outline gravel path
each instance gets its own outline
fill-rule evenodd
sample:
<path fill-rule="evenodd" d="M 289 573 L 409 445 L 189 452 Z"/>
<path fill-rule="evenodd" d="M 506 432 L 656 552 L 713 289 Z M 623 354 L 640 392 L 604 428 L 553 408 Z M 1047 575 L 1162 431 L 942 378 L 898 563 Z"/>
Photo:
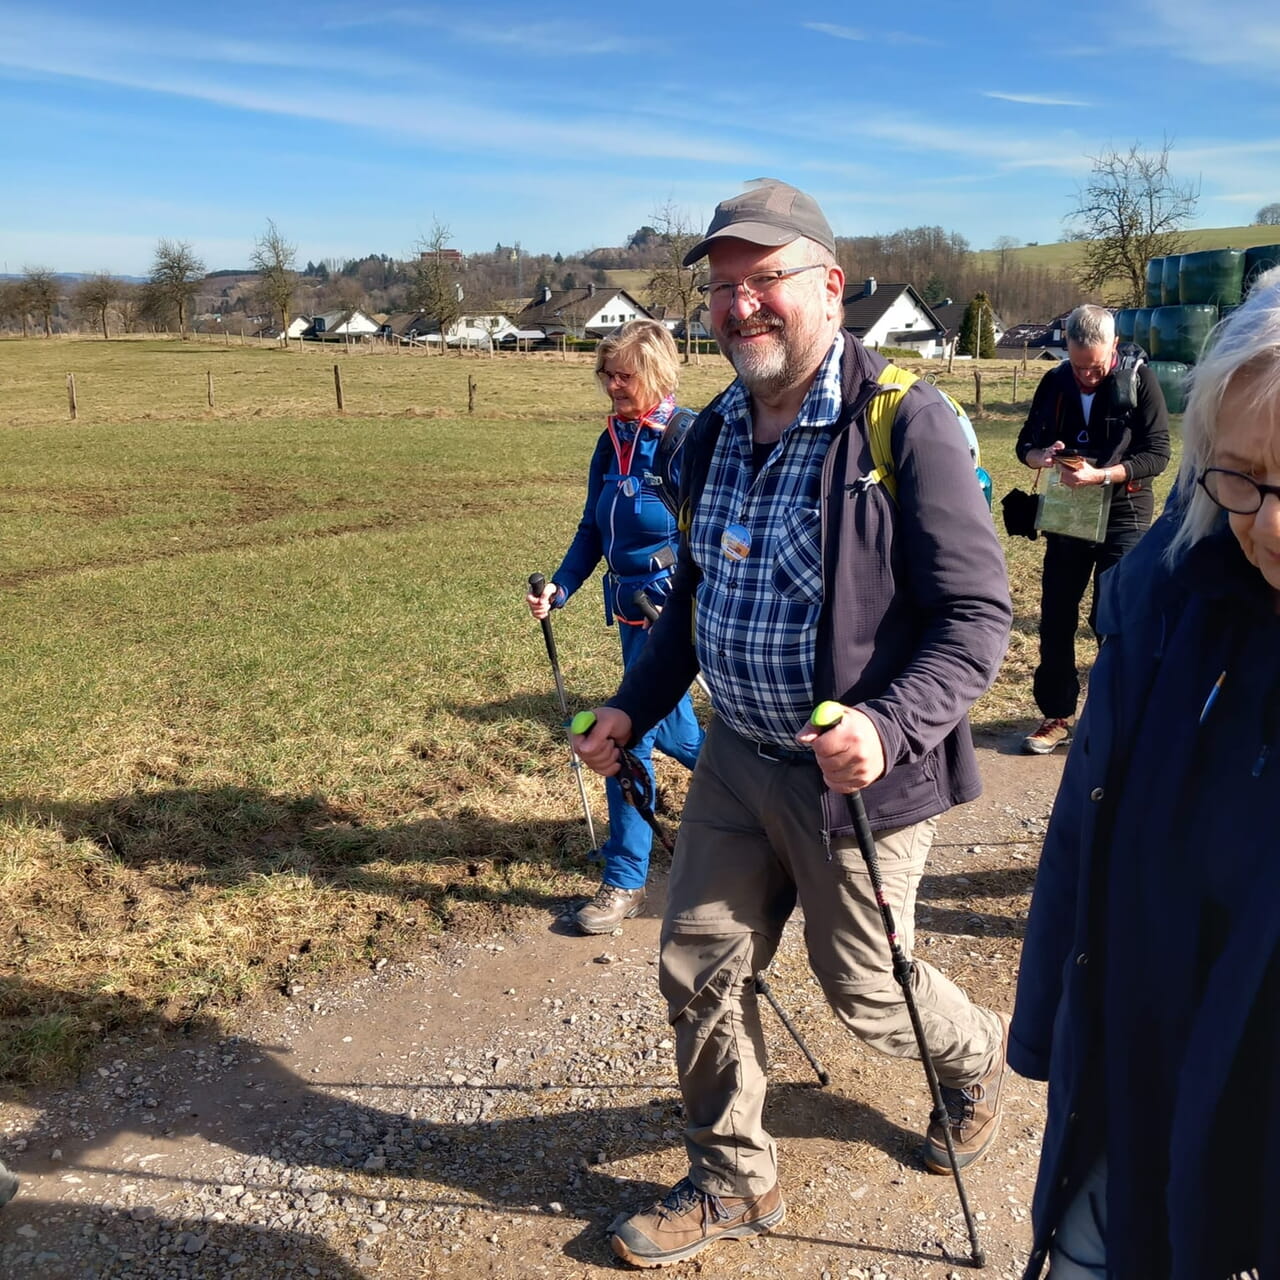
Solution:
<path fill-rule="evenodd" d="M 3 1108 L 0 1152 L 24 1179 L 20 1196 L 0 1213 L 0 1276 L 51 1280 L 120 1277 L 588 1277 L 624 1269 L 609 1253 L 606 1228 L 620 1211 L 641 1207 L 684 1173 L 671 1038 L 655 989 L 660 882 L 649 913 L 612 938 L 582 938 L 542 912 L 529 912 L 515 933 L 484 942 L 452 943 L 408 963 L 391 963 L 325 991 L 302 990 L 243 1020 L 238 1036 L 215 1041 L 110 1041 L 76 1087 Z M 824 1090 L 783 1027 L 764 1010 L 772 1058 L 768 1124 L 779 1140 L 788 1218 L 777 1232 L 751 1242 L 721 1244 L 667 1274 L 874 1280 L 962 1276 L 968 1247 L 952 1181 L 925 1174 L 917 1153 L 929 1108 L 920 1066 L 873 1057 L 837 1028 L 806 968 L 795 920 L 770 974 L 776 993 L 833 1077 Z M 1028 761 L 983 750 L 987 796 L 944 820 L 922 895 L 917 948 L 992 1007 L 1010 1009 L 1022 921 L 1061 758 Z M 1042 1089 L 1010 1076 L 1004 1125 L 993 1151 L 965 1176 L 993 1276 L 1017 1276 L 1028 1242 L 1027 1216 L 1043 1115 Z"/>

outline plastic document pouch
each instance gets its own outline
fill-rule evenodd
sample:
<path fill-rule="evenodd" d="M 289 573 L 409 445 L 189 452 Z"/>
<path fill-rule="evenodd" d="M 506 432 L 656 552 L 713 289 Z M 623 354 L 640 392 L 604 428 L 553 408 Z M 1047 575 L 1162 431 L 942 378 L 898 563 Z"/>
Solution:
<path fill-rule="evenodd" d="M 1092 543 L 1099 543 L 1105 540 L 1112 495 L 1112 485 L 1091 485 L 1072 488 L 1062 483 L 1061 477 L 1056 468 L 1050 476 L 1037 514 L 1036 527 L 1040 532 L 1053 533 L 1076 538 Z"/>

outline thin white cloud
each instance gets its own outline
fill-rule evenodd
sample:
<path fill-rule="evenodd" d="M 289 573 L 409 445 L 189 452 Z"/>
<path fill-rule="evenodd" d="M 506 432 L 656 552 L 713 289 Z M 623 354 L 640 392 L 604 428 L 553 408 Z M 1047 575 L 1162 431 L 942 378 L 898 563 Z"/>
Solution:
<path fill-rule="evenodd" d="M 1280 17 L 1272 0 L 1183 0 L 1171 5 L 1165 0 L 1133 0 L 1133 12 L 1117 16 L 1109 25 L 1107 38 L 1112 50 L 1159 50 L 1189 63 L 1214 69 L 1231 68 L 1256 75 L 1272 85 L 1280 58 Z M 1097 45 L 1085 43 L 1075 46 L 1065 45 L 1057 51 L 1063 56 L 1097 60 Z"/>
<path fill-rule="evenodd" d="M 1065 107 L 1088 108 L 1092 106 L 1090 102 L 1080 99 L 1049 95 L 988 90 L 982 92 L 982 96 L 989 98 L 1022 104 L 1055 107 Z"/>
<path fill-rule="evenodd" d="M 802 24 L 805 29 L 811 30 L 840 39 L 851 41 L 864 41 L 869 38 L 863 30 L 834 24 L 815 22 L 806 22 Z"/>
<path fill-rule="evenodd" d="M 909 32 L 895 31 L 876 31 L 869 33 L 861 29 L 836 24 L 817 22 L 806 22 L 801 25 L 806 29 L 847 41 L 880 43 L 898 46 L 907 45 L 938 45 L 938 41 L 928 37 Z"/>
<path fill-rule="evenodd" d="M 358 127 L 387 137 L 418 140 L 444 152 L 486 152 L 557 159 L 576 154 L 724 164 L 758 164 L 760 150 L 752 145 L 651 125 L 639 114 L 621 128 L 617 120 L 597 124 L 574 113 L 562 119 L 563 104 L 551 104 L 542 114 L 530 107 L 533 94 L 522 94 L 517 105 L 505 106 L 500 85 L 486 86 L 472 78 L 464 81 L 418 66 L 413 90 L 396 90 L 383 80 L 350 93 L 310 92 L 306 78 L 292 85 L 279 77 L 235 78 L 225 67 L 190 58 L 194 48 L 207 57 L 218 49 L 187 33 L 120 29 L 109 33 L 100 24 L 63 22 L 52 39 L 31 22 L 0 7 L 0 66 L 210 103 L 232 109 Z M 244 59 L 251 50 L 255 65 L 288 65 L 307 72 L 323 69 L 326 59 L 338 66 L 338 53 L 320 52 L 309 62 L 257 45 L 240 45 L 222 52 Z M 467 110 L 458 111 L 459 92 L 465 91 Z"/>
<path fill-rule="evenodd" d="M 558 56 L 568 58 L 612 55 L 635 52 L 639 43 L 648 48 L 650 43 L 597 32 L 588 33 L 582 24 L 565 21 L 550 21 L 519 24 L 495 20 L 487 24 L 459 21 L 456 11 L 423 7 L 399 8 L 335 19 L 326 24 L 330 29 L 350 29 L 360 27 L 398 26 L 440 31 L 460 42 L 490 46 L 510 46 L 541 56 Z"/>

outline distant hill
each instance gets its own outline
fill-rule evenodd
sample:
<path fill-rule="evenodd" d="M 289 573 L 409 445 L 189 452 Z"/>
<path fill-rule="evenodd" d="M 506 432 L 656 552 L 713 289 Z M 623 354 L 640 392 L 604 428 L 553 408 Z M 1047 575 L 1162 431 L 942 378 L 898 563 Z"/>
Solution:
<path fill-rule="evenodd" d="M 1252 225 L 1232 227 L 1188 229 L 1185 234 L 1193 250 L 1225 248 L 1247 248 L 1280 242 L 1280 227 Z M 1073 241 L 1039 245 L 1027 245 L 1008 251 L 1018 266 L 1030 268 L 1041 267 L 1054 271 L 1069 270 L 1080 264 L 1083 253 L 1083 242 Z M 983 267 L 994 270 L 1000 254 L 995 250 L 976 251 L 976 258 Z"/>

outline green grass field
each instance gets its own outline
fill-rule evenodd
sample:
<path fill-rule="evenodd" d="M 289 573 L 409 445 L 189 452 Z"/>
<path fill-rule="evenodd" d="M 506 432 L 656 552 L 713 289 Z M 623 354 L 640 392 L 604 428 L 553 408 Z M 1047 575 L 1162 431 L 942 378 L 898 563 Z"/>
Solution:
<path fill-rule="evenodd" d="M 1280 242 L 1280 227 L 1252 225 L 1235 227 L 1189 229 L 1185 233 L 1191 251 L 1225 248 L 1246 249 Z M 1020 267 L 1043 268 L 1056 272 L 1075 270 L 1083 260 L 1083 244 L 1077 240 L 1050 244 L 1022 246 L 1009 251 L 1013 263 Z M 999 256 L 997 250 L 979 250 L 975 255 L 981 266 L 994 270 Z"/>
<path fill-rule="evenodd" d="M 0 742 L 0 1077 L 18 1082 L 64 1075 L 104 1033 L 233 1017 L 237 1003 L 324 970 L 412 952 L 442 930 L 490 933 L 514 906 L 552 903 L 590 889 L 595 879 L 541 633 L 522 603 L 528 573 L 554 570 L 580 514 L 587 461 L 605 410 L 587 358 L 370 355 L 158 341 L 31 340 L 0 341 Z M 978 728 L 999 732 L 1029 715 L 1039 544 L 1008 548 L 1018 619 L 1004 673 L 974 715 Z M 575 709 L 601 700 L 617 683 L 617 649 L 592 582 L 555 621 L 570 702 Z M 983 362 L 988 416 L 978 424 L 998 495 L 1024 478 L 1010 451 L 1037 373 L 1033 366 L 1011 406 L 1013 365 Z M 727 381 L 727 365 L 711 357 L 685 371 L 683 400 L 698 406 Z M 333 364 L 341 365 L 347 413 L 334 411 Z M 75 373 L 79 420 L 69 420 L 65 376 Z M 598 830 L 604 827 L 603 787 L 590 778 Z M 674 766 L 663 780 L 678 805 L 683 773 Z M 970 369 L 949 388 L 972 401 Z M 466 413 L 468 378 L 476 379 L 476 412 Z M 216 409 L 206 408 L 208 372 L 213 371 Z"/>

